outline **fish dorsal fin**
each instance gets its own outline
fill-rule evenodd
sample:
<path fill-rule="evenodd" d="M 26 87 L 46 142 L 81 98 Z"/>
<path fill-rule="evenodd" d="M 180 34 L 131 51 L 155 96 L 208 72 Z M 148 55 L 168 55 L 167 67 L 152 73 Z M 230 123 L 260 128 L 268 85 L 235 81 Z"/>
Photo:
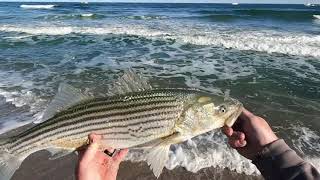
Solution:
<path fill-rule="evenodd" d="M 137 92 L 141 91 L 150 90 L 152 89 L 152 87 L 146 78 L 144 78 L 141 76 L 135 73 L 132 69 L 129 69 L 125 71 L 123 75 L 114 82 L 109 89 L 108 94 L 108 95 L 112 96 L 115 95 L 124 94 L 132 92 Z"/>
<path fill-rule="evenodd" d="M 88 95 L 84 95 L 81 91 L 71 86 L 64 83 L 61 83 L 59 86 L 57 95 L 56 95 L 47 108 L 44 112 L 42 117 L 41 120 L 33 122 L 35 123 L 39 123 L 44 121 L 54 116 L 54 115 L 62 110 L 67 108 L 73 105 L 78 103 L 83 100 L 90 98 Z"/>

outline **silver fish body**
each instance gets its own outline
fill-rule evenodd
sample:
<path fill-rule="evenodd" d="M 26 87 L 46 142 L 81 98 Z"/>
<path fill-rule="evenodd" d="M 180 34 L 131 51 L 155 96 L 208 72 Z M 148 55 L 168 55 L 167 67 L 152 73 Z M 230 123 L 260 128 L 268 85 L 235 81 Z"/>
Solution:
<path fill-rule="evenodd" d="M 112 148 L 127 148 L 142 144 L 155 139 L 167 136 L 172 134 L 176 123 L 186 107 L 191 104 L 200 96 L 199 91 L 180 89 L 157 89 L 153 90 L 101 98 L 96 98 L 84 101 L 65 110 L 60 112 L 50 119 L 39 124 L 17 136 L 10 139 L 4 147 L 9 151 L 17 155 L 24 154 L 29 154 L 36 151 L 53 147 L 70 148 L 77 148 L 85 144 L 89 133 L 94 132 L 105 136 L 103 138 L 117 145 L 109 144 Z"/>

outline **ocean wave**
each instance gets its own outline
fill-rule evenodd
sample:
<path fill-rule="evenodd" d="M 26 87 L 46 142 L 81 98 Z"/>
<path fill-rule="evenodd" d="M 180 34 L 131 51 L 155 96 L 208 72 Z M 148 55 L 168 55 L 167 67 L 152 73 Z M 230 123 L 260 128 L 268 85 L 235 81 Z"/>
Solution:
<path fill-rule="evenodd" d="M 86 17 L 93 17 L 95 15 L 92 13 L 85 13 L 87 14 L 82 14 L 79 16 Z"/>
<path fill-rule="evenodd" d="M 250 17 L 249 16 L 243 15 L 227 14 L 209 14 L 211 15 L 197 16 L 192 17 L 194 18 L 198 18 L 210 20 L 215 21 L 220 21 L 224 22 L 227 21 L 238 20 L 246 18 Z"/>
<path fill-rule="evenodd" d="M 4 25 L 6 26 L 0 26 L 0 31 L 13 32 L 20 32 L 29 34 L 40 35 L 64 35 L 73 33 L 84 34 L 93 34 L 97 35 L 112 34 L 121 34 L 134 35 L 147 37 L 160 36 L 164 36 L 169 35 L 171 34 L 165 32 L 156 30 L 148 29 L 144 27 L 135 26 L 113 27 L 75 27 L 71 26 L 59 27 L 51 26 L 53 27 L 40 27 L 32 28 L 24 27 L 8 26 Z"/>
<path fill-rule="evenodd" d="M 0 130 L 0 134 L 7 132 L 11 130 L 22 126 L 38 120 L 41 118 L 42 112 L 41 110 L 42 106 L 46 104 L 46 103 L 47 102 L 40 98 L 33 92 L 29 90 L 15 91 L 8 91 L 1 89 L 0 90 L 0 97 L 4 97 L 6 103 L 13 105 L 16 109 L 23 109 L 22 112 L 15 114 L 14 110 L 4 117 L 0 117 L 0 119 L 5 119 L 5 121 L 1 121 L 0 123 L 1 127 Z"/>
<path fill-rule="evenodd" d="M 192 44 L 201 45 L 205 45 L 222 46 L 226 48 L 231 48 L 241 50 L 247 50 L 264 52 L 271 53 L 277 53 L 293 55 L 312 56 L 316 57 L 320 57 L 320 51 L 317 50 L 320 48 L 320 36 L 308 36 L 304 35 L 300 36 L 289 35 L 285 36 L 273 36 L 266 34 L 256 33 L 252 33 L 240 32 L 242 33 L 228 34 L 230 35 L 213 34 L 210 36 L 183 36 L 178 38 L 183 42 Z"/>
<path fill-rule="evenodd" d="M 51 9 L 55 7 L 55 5 L 26 5 L 22 4 L 24 5 L 20 5 L 21 8 L 28 9 Z"/>
<path fill-rule="evenodd" d="M 301 21 L 312 20 L 313 16 L 314 13 L 318 12 L 318 11 L 288 10 L 281 10 L 261 9 L 234 9 L 230 10 L 223 10 L 225 11 L 218 10 L 214 10 L 212 11 L 208 10 L 204 10 L 196 12 L 196 13 L 204 15 L 199 17 L 206 18 L 211 17 L 212 21 L 215 18 L 219 18 L 219 16 L 224 17 L 224 16 L 230 19 L 232 18 L 251 19 L 270 19 L 274 20 L 293 21 Z"/>
<path fill-rule="evenodd" d="M 319 19 L 320 19 L 320 15 L 313 15 L 314 18 Z"/>
<path fill-rule="evenodd" d="M 0 77 L 2 77 L 0 83 L 0 96 L 4 97 L 6 103 L 9 103 L 13 105 L 18 108 L 25 106 L 28 106 L 29 112 L 34 113 L 40 112 L 38 111 L 42 109 L 42 106 L 47 102 L 39 97 L 36 93 L 31 90 L 36 87 L 36 86 L 32 80 L 24 76 L 19 72 L 8 72 L 0 71 Z"/>
<path fill-rule="evenodd" d="M 105 15 L 93 13 L 84 13 L 80 14 L 70 14 L 54 15 L 49 15 L 37 17 L 37 19 L 54 20 L 66 20 L 83 19 L 83 20 L 90 19 L 94 19 L 92 20 L 98 19 L 102 19 L 106 17 Z"/>
<path fill-rule="evenodd" d="M 134 16 L 127 16 L 125 17 L 129 19 L 140 20 L 158 20 L 165 19 L 169 18 L 167 16 L 153 15 L 139 15 Z"/>
<path fill-rule="evenodd" d="M 121 26 L 113 27 L 115 26 L 101 27 L 77 27 L 73 26 L 57 27 L 35 27 L 31 28 L 27 27 L 22 27 L 3 25 L 5 26 L 0 26 L 0 31 L 13 32 L 21 32 L 36 35 L 65 35 L 73 33 L 78 34 L 82 34 L 105 35 L 110 34 L 139 36 L 149 38 L 174 39 L 181 43 L 229 48 L 250 51 L 257 51 L 271 53 L 278 53 L 291 55 L 306 56 L 320 57 L 320 35 L 314 35 L 281 33 L 272 31 L 259 32 L 243 31 L 231 33 L 214 30 L 207 32 L 203 35 L 199 35 L 202 31 L 189 32 L 187 33 L 182 30 L 181 32 L 172 30 L 167 30 L 169 31 L 148 28 L 144 26 Z"/>
<path fill-rule="evenodd" d="M 316 142 L 318 142 L 320 141 L 320 137 L 317 133 L 306 127 L 297 126 L 294 126 L 287 128 L 288 130 L 293 132 L 293 134 L 298 138 L 292 139 L 295 148 L 302 154 L 306 154 L 306 150 L 310 151 L 311 150 L 312 150 L 320 155 L 320 144 Z"/>
<path fill-rule="evenodd" d="M 292 143 L 299 153 L 304 155 L 303 159 L 304 159 L 308 162 L 314 165 L 315 169 L 316 167 L 319 172 L 320 170 L 320 160 L 319 162 L 320 156 L 320 144 L 318 143 L 320 140 L 320 136 L 314 131 L 306 127 L 297 126 L 293 126 L 288 128 L 289 131 L 293 131 L 297 138 L 292 138 Z M 311 150 L 312 154 L 308 154 Z"/>

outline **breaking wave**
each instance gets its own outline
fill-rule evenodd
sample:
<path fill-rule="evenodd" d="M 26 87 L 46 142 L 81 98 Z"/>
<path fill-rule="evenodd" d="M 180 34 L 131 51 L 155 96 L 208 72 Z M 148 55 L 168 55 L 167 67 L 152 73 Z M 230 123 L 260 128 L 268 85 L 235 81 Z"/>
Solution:
<path fill-rule="evenodd" d="M 183 42 L 192 44 L 201 45 L 205 45 L 222 46 L 226 48 L 231 48 L 241 50 L 247 50 L 264 52 L 271 53 L 277 53 L 293 55 L 312 56 L 316 57 L 320 57 L 320 51 L 316 50 L 320 48 L 320 36 L 308 36 L 304 35 L 300 36 L 293 35 L 281 36 L 274 36 L 266 34 L 258 33 L 254 33 L 242 32 L 240 33 L 225 35 L 213 34 L 210 36 L 182 36 L 181 39 Z"/>
<path fill-rule="evenodd" d="M 138 27 L 132 27 L 127 26 L 123 27 L 74 27 L 70 26 L 60 27 L 48 27 L 28 28 L 24 28 L 12 26 L 0 26 L 0 31 L 15 32 L 19 32 L 37 35 L 64 35 L 73 33 L 80 34 L 92 34 L 97 35 L 118 34 L 122 34 L 133 35 L 149 37 L 156 36 L 162 36 L 169 35 L 169 33 L 166 33 L 161 31 L 153 30 L 137 26 Z"/>
<path fill-rule="evenodd" d="M 105 15 L 93 13 L 84 13 L 80 14 L 73 14 L 57 15 L 50 15 L 42 16 L 38 17 L 38 19 L 53 20 L 66 20 L 83 19 L 101 19 L 105 18 Z"/>
<path fill-rule="evenodd" d="M 55 5 L 22 5 L 19 7 L 26 9 L 51 9 L 55 7 Z"/>
<path fill-rule="evenodd" d="M 129 19 L 140 20 L 158 20 L 165 19 L 169 18 L 167 16 L 153 15 L 142 15 L 138 16 L 127 16 L 125 17 Z"/>
<path fill-rule="evenodd" d="M 306 56 L 320 57 L 320 51 L 318 51 L 320 47 L 320 35 L 316 35 L 281 33 L 276 33 L 272 31 L 268 32 L 255 32 L 245 31 L 230 33 L 222 31 L 213 31 L 204 35 L 197 35 L 202 33 L 200 32 L 176 32 L 168 30 L 167 31 L 148 28 L 143 26 L 120 26 L 112 27 L 114 26 L 102 27 L 78 27 L 74 26 L 44 27 L 31 28 L 27 27 L 21 27 L 4 25 L 0 27 L 0 31 L 11 32 L 19 32 L 36 35 L 65 35 L 73 33 L 78 34 L 109 35 L 108 34 L 141 36 L 142 37 L 151 38 L 174 39 L 181 43 L 185 43 L 197 45 L 202 45 L 219 47 L 230 48 L 241 50 L 256 51 L 271 53 L 278 53 L 291 55 Z"/>
<path fill-rule="evenodd" d="M 245 18 L 247 18 L 250 16 L 243 15 L 227 14 L 211 14 L 198 17 L 200 16 L 196 16 L 193 18 L 198 18 L 205 19 L 213 21 L 219 21 L 223 22 L 228 21 L 238 20 L 242 19 L 241 20 Z"/>

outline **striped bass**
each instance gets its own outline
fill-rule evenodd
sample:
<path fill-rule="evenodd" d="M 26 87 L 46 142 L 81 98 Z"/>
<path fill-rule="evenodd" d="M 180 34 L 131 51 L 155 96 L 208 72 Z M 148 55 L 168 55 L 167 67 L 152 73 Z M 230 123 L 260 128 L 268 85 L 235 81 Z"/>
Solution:
<path fill-rule="evenodd" d="M 120 79 L 115 82 L 108 95 L 103 97 L 91 97 L 68 85 L 64 84 L 60 85 L 58 93 L 44 113 L 42 122 L 16 136 L 0 141 L 0 180 L 7 180 L 11 178 L 14 173 L 19 167 L 23 160 L 31 154 L 41 150 L 48 150 L 51 154 L 51 159 L 55 159 L 74 152 L 79 148 L 87 144 L 87 137 L 92 132 L 102 135 L 101 147 L 107 147 L 116 149 L 129 148 L 143 148 L 148 152 L 146 159 L 156 177 L 159 177 L 166 162 L 171 144 L 176 144 L 225 125 L 232 126 L 235 121 L 242 111 L 242 105 L 238 100 L 193 89 L 166 88 L 162 89 L 153 88 L 146 80 L 136 74 L 132 71 L 128 71 Z"/>

